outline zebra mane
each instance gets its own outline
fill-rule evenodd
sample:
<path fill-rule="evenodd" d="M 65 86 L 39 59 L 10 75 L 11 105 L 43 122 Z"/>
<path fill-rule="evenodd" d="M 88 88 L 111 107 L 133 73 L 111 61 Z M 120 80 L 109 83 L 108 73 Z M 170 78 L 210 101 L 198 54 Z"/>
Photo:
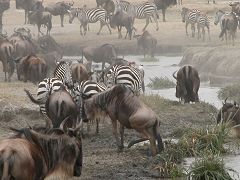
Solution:
<path fill-rule="evenodd" d="M 63 61 L 60 61 L 57 65 L 55 69 L 53 75 L 54 73 L 54 77 L 56 77 L 57 73 L 58 73 L 59 69 L 66 65 L 68 65 L 67 62 Z"/>

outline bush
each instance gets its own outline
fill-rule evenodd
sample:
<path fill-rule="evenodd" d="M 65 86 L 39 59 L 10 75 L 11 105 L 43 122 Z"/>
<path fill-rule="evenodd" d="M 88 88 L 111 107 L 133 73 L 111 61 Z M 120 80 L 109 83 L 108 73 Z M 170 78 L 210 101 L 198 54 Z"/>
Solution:
<path fill-rule="evenodd" d="M 169 78 L 165 77 L 153 77 L 155 78 L 150 78 L 150 82 L 147 86 L 151 88 L 152 89 L 156 89 L 154 90 L 159 89 L 171 88 L 175 87 L 175 83 L 170 80 Z"/>
<path fill-rule="evenodd" d="M 229 123 L 224 123 L 222 124 L 217 125 L 214 127 L 210 127 L 199 129 L 195 129 L 184 134 L 180 139 L 178 144 L 182 149 L 185 153 L 186 156 L 195 156 L 200 154 L 204 151 L 210 151 L 214 154 L 220 154 L 228 152 L 225 150 L 224 145 L 226 143 L 229 136 L 229 131 L 230 133 L 231 128 Z"/>
<path fill-rule="evenodd" d="M 205 152 L 205 154 L 203 154 L 201 159 L 196 159 L 195 162 L 193 162 L 190 168 L 190 170 L 188 174 L 188 178 L 194 180 L 232 180 L 232 177 L 230 176 L 228 171 L 231 171 L 236 173 L 235 171 L 229 168 L 226 168 L 222 159 L 217 155 L 210 154 L 212 153 L 210 152 Z"/>
<path fill-rule="evenodd" d="M 234 101 L 240 102 L 240 84 L 233 84 L 235 85 L 230 85 L 220 89 L 218 92 L 218 98 L 223 100 L 224 99 L 228 98 L 227 97 L 231 100 L 236 100 Z"/>

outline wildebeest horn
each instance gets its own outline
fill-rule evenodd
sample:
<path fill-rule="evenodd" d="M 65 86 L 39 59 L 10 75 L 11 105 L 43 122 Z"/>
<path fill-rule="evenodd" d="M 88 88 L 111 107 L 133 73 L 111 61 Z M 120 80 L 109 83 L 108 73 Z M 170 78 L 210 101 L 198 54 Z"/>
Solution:
<path fill-rule="evenodd" d="M 175 73 L 178 71 L 176 71 L 172 74 L 173 76 L 177 81 L 177 76 L 176 78 Z"/>
<path fill-rule="evenodd" d="M 61 123 L 59 127 L 61 129 L 64 131 L 64 125 L 68 119 L 69 119 L 70 115 L 66 117 Z"/>

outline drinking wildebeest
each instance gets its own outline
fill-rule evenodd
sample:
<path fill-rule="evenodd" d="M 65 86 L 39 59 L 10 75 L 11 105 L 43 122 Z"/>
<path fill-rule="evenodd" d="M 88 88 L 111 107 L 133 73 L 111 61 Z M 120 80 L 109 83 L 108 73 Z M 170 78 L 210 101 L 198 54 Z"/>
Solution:
<path fill-rule="evenodd" d="M 108 114 L 112 122 L 113 128 L 113 133 L 116 139 L 118 150 L 122 151 L 124 147 L 124 142 L 123 138 L 124 132 L 124 127 L 134 129 L 140 133 L 145 137 L 139 140 L 133 141 L 130 142 L 128 147 L 130 147 L 134 144 L 141 141 L 150 140 L 151 151 L 153 156 L 159 152 L 163 150 L 163 145 L 162 140 L 160 134 L 160 121 L 155 113 L 135 96 L 129 88 L 124 85 L 117 85 L 104 92 L 97 94 L 93 96 L 89 99 L 84 101 L 83 119 L 93 119 L 102 112 Z M 118 136 L 117 122 L 120 122 L 120 128 L 121 142 Z M 156 139 L 159 145 L 156 148 Z"/>
<path fill-rule="evenodd" d="M 228 43 L 228 39 L 227 38 L 229 33 L 229 36 L 232 40 L 232 45 L 234 46 L 236 35 L 236 33 L 238 25 L 238 18 L 237 18 L 235 13 L 233 12 L 232 12 L 228 14 L 225 14 L 223 18 L 221 20 L 222 28 L 221 32 L 219 36 L 219 38 L 222 38 L 224 34 L 225 35 L 226 43 L 226 44 Z"/>
<path fill-rule="evenodd" d="M 167 20 L 165 19 L 166 9 L 169 7 L 177 4 L 177 1 L 175 0 L 154 0 L 155 5 L 156 3 L 157 9 L 158 10 L 160 10 L 161 8 L 163 17 L 163 22 L 164 22 Z"/>
<path fill-rule="evenodd" d="M 8 10 L 10 7 L 10 0 L 0 0 L 0 34 L 2 34 L 2 20 L 4 11 Z"/>
<path fill-rule="evenodd" d="M 80 129 L 78 128 L 70 130 L 66 133 L 60 129 L 52 130 L 52 133 L 46 134 L 39 133 L 31 129 L 28 128 L 18 129 L 13 129 L 17 134 L 10 138 L 4 139 L 0 141 L 0 152 L 1 174 L 0 172 L 1 179 L 16 179 L 33 180 L 37 179 L 41 180 L 46 179 L 68 179 L 74 176 L 80 176 L 82 167 L 82 145 L 81 138 L 77 137 L 77 131 Z M 53 133 L 54 130 L 57 133 Z"/>
<path fill-rule="evenodd" d="M 37 2 L 36 4 L 40 4 L 35 6 L 37 7 L 35 11 L 30 12 L 28 16 L 30 24 L 36 24 L 38 28 L 38 37 L 40 33 L 43 34 L 40 29 L 42 25 L 45 25 L 47 28 L 47 33 L 45 34 L 50 35 L 50 32 L 52 28 L 52 17 L 51 13 L 44 11 L 44 7 L 42 6 L 41 2 Z"/>
<path fill-rule="evenodd" d="M 134 37 L 138 38 L 137 39 L 137 45 L 138 51 L 142 50 L 144 55 L 144 59 L 147 53 L 148 54 L 152 56 L 150 57 L 154 57 L 154 54 L 156 49 L 157 43 L 157 39 L 152 36 L 148 31 L 144 31 L 142 35 L 135 35 Z"/>
<path fill-rule="evenodd" d="M 47 65 L 44 59 L 41 58 L 34 54 L 32 54 L 18 59 L 14 61 L 18 64 L 17 73 L 17 75 L 19 79 L 25 82 L 28 80 L 34 83 L 37 83 L 41 81 L 46 77 L 47 71 Z"/>
<path fill-rule="evenodd" d="M 114 15 L 110 17 L 110 27 L 115 29 L 117 25 L 118 33 L 118 37 L 119 39 L 123 37 L 122 36 L 121 31 L 122 27 L 125 27 L 127 31 L 126 33 L 125 40 L 127 36 L 127 34 L 129 35 L 129 39 L 131 40 L 133 27 L 133 18 L 130 16 L 125 12 L 120 10 L 121 11 L 117 11 Z"/>
<path fill-rule="evenodd" d="M 113 64 L 117 57 L 117 53 L 115 48 L 114 45 L 110 44 L 104 44 L 100 46 L 90 47 L 86 47 L 82 49 L 82 56 L 84 56 L 89 63 L 87 68 L 89 71 L 91 70 L 92 62 L 93 61 L 97 63 L 101 63 L 102 61 L 102 70 L 104 69 L 105 65 L 105 63 Z"/>
<path fill-rule="evenodd" d="M 4 34 L 0 34 L 0 61 L 2 61 L 3 69 L 3 71 L 5 75 L 5 81 L 10 81 L 14 71 L 15 66 L 14 63 L 13 58 L 14 48 L 10 41 L 7 38 L 7 34 L 3 35 Z M 7 72 L 8 74 L 8 79 L 7 76 Z"/>
<path fill-rule="evenodd" d="M 186 65 L 184 66 L 178 70 L 177 75 L 178 76 L 175 76 L 176 70 L 173 74 L 173 77 L 177 80 L 176 85 L 176 97 L 184 100 L 185 103 L 189 103 L 190 101 L 195 102 L 199 102 L 198 92 L 200 84 L 200 79 L 198 73 L 198 71 L 193 67 L 189 65 Z"/>
<path fill-rule="evenodd" d="M 239 128 L 240 120 L 240 109 L 238 105 L 237 105 L 235 101 L 233 102 L 235 103 L 225 102 L 227 101 L 227 97 L 223 103 L 222 103 L 223 105 L 221 109 L 219 111 L 217 117 L 217 124 L 224 122 L 231 121 L 232 125 L 233 125 L 236 132 L 237 137 L 240 137 L 240 126 Z"/>

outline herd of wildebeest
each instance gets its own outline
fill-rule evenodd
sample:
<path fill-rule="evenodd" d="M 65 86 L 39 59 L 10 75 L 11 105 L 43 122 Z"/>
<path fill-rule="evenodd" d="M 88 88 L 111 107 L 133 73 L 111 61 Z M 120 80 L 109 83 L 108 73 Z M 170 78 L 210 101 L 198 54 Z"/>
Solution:
<path fill-rule="evenodd" d="M 91 121 L 96 121 L 96 133 L 99 133 L 99 120 L 107 117 L 111 120 L 113 127 L 113 133 L 116 139 L 118 151 L 122 151 L 124 147 L 124 128 L 134 129 L 141 134 L 143 138 L 132 141 L 128 144 L 128 148 L 135 144 L 146 140 L 150 140 L 150 149 L 153 156 L 165 149 L 160 133 L 160 121 L 156 113 L 139 99 L 140 92 L 145 91 L 143 66 L 118 57 L 115 46 L 111 44 L 105 44 L 98 46 L 90 46 L 82 49 L 82 58 L 77 62 L 63 60 L 63 49 L 50 35 L 52 24 L 52 16 L 60 15 L 62 28 L 64 15 L 69 14 L 71 24 L 74 17 L 78 18 L 81 25 L 80 30 L 82 35 L 86 35 L 90 23 L 100 21 L 101 26 L 99 32 L 104 25 L 108 26 L 110 33 L 109 18 L 111 27 L 118 26 L 119 39 L 122 37 L 120 28 L 125 27 L 131 40 L 135 18 L 146 19 L 146 24 L 141 35 L 137 36 L 137 46 L 143 49 L 144 54 L 154 55 L 157 41 L 146 29 L 149 22 L 154 18 L 158 31 L 157 10 L 161 9 L 163 13 L 163 21 L 165 21 L 165 11 L 168 6 L 177 5 L 176 0 L 156 0 L 138 5 L 133 5 L 126 1 L 96 0 L 96 9 L 89 9 L 85 6 L 81 8 L 73 8 L 73 2 L 58 2 L 50 6 L 43 7 L 42 1 L 32 0 L 16 0 L 16 9 L 25 9 L 25 23 L 38 24 L 38 40 L 33 39 L 31 32 L 28 28 L 16 28 L 11 36 L 7 37 L 7 34 L 2 33 L 2 17 L 3 11 L 9 9 L 9 0 L 0 0 L 0 33 L 0 57 L 5 75 L 5 81 L 9 81 L 16 67 L 18 80 L 38 84 L 37 95 L 36 99 L 26 88 L 25 92 L 31 101 L 40 106 L 40 111 L 46 122 L 46 126 L 36 126 L 19 129 L 10 127 L 16 134 L 0 141 L 0 175 L 2 180 L 13 179 L 21 180 L 46 179 L 67 179 L 74 176 L 80 176 L 83 164 L 82 160 L 84 156 L 82 149 L 83 124 L 87 124 Z M 176 97 L 185 103 L 199 102 L 198 92 L 200 85 L 200 80 L 197 69 L 189 65 L 185 65 L 172 75 L 176 80 Z M 227 32 L 234 37 L 238 23 L 238 17 L 240 4 L 238 2 L 230 3 L 234 12 L 226 13 L 220 10 L 216 14 L 215 23 L 220 22 L 221 30 L 221 37 Z M 186 25 L 186 34 L 188 23 L 192 26 L 192 37 L 195 33 L 195 24 L 197 24 L 198 30 L 204 36 L 205 27 L 209 28 L 209 23 L 207 15 L 203 15 L 200 10 L 182 8 L 182 17 Z M 236 103 L 230 103 L 225 101 L 217 117 L 217 124 L 231 116 L 236 124 L 240 123 L 239 108 Z M 98 71 L 92 71 L 92 61 L 102 64 L 102 69 Z M 42 25 L 47 26 L 47 35 L 40 35 Z M 107 68 L 104 63 L 110 64 Z M 86 63 L 82 62 L 85 57 Z"/>

